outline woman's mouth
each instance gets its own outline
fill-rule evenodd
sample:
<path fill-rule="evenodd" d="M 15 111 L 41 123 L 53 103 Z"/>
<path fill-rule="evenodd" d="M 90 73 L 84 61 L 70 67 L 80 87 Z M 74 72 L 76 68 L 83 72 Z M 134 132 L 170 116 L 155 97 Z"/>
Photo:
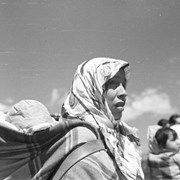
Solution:
<path fill-rule="evenodd" d="M 124 107 L 125 103 L 126 102 L 121 101 L 123 102 L 119 102 L 114 105 L 117 107 Z"/>

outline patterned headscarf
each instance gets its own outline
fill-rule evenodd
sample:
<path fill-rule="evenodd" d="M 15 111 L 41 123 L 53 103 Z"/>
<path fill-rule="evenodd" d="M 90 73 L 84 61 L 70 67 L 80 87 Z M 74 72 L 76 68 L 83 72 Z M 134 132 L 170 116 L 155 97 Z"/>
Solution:
<path fill-rule="evenodd" d="M 139 155 L 137 144 L 134 140 L 138 140 L 136 135 L 137 129 L 131 128 L 126 124 L 124 122 L 115 120 L 109 108 L 104 95 L 105 87 L 105 83 L 115 75 L 120 69 L 124 69 L 126 81 L 127 81 L 129 74 L 129 65 L 127 61 L 101 57 L 103 58 L 96 58 L 86 61 L 79 65 L 74 76 L 71 89 L 66 100 L 65 101 L 62 108 L 62 116 L 66 117 L 69 119 L 78 118 L 88 122 L 97 127 L 101 131 L 104 136 L 107 145 L 113 154 L 120 169 L 125 176 L 129 180 L 133 180 L 138 178 L 142 179 L 143 175 L 141 167 L 141 159 Z"/>

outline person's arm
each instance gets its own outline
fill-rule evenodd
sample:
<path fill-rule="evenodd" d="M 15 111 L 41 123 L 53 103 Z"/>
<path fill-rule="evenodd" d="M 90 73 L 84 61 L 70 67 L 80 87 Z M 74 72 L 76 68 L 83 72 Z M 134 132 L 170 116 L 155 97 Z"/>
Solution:
<path fill-rule="evenodd" d="M 176 154 L 173 158 L 174 160 L 178 165 L 180 168 L 180 152 Z"/>
<path fill-rule="evenodd" d="M 148 159 L 150 166 L 156 167 L 157 166 L 166 166 L 170 163 L 168 163 L 169 156 L 167 156 L 167 155 L 163 153 L 157 154 L 150 153 L 148 157 Z"/>

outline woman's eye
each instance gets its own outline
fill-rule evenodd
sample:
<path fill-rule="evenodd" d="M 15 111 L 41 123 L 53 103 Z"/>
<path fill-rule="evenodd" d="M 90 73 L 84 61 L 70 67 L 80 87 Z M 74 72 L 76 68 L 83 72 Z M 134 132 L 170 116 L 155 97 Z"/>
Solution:
<path fill-rule="evenodd" d="M 115 80 L 113 80 L 109 82 L 109 85 L 114 87 L 119 86 L 120 82 Z"/>
<path fill-rule="evenodd" d="M 109 85 L 110 85 L 117 83 L 113 80 L 112 79 L 109 83 Z"/>
<path fill-rule="evenodd" d="M 106 88 L 110 88 L 115 89 L 120 86 L 122 86 L 125 90 L 126 88 L 126 82 L 124 81 L 123 83 L 119 78 L 115 78 L 110 80 L 107 82 L 107 84 Z"/>

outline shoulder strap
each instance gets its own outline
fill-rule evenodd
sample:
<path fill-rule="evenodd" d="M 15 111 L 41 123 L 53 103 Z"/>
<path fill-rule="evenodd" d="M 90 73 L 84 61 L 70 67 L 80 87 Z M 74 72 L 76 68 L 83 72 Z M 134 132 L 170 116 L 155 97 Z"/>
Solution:
<path fill-rule="evenodd" d="M 90 141 L 82 145 L 70 153 L 60 166 L 53 177 L 52 180 L 61 180 L 64 175 L 65 175 L 67 171 L 73 167 L 73 166 L 84 158 L 90 155 L 99 151 L 106 150 L 106 149 L 102 141 L 102 140 L 98 139 L 100 140 L 96 140 Z"/>

